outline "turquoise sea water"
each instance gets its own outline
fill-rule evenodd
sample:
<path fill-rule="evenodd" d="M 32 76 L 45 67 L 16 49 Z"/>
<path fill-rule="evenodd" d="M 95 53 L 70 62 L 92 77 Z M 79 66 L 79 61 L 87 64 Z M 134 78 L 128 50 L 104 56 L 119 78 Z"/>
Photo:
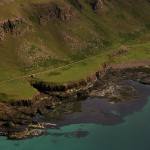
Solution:
<path fill-rule="evenodd" d="M 0 150 L 150 150 L 150 96 L 149 99 L 142 108 L 125 116 L 124 117 L 123 121 L 117 124 L 110 125 L 106 125 L 90 123 L 75 124 L 69 125 L 64 126 L 59 129 L 49 129 L 49 134 L 44 136 L 18 141 L 12 141 L 8 140 L 4 137 L 0 137 Z"/>
<path fill-rule="evenodd" d="M 75 113 L 64 115 L 62 120 L 59 120 L 58 124 L 62 126 L 58 129 L 49 129 L 48 134 L 30 139 L 15 141 L 8 140 L 4 137 L 0 137 L 0 150 L 150 150 L 150 86 L 141 85 L 135 82 L 129 83 L 133 85 L 137 88 L 138 93 L 140 93 L 140 97 L 136 97 L 136 100 L 130 101 L 127 100 L 123 102 L 115 104 L 110 103 L 105 99 L 93 98 L 89 98 L 84 101 L 73 104 L 74 107 L 79 109 L 73 112 Z"/>

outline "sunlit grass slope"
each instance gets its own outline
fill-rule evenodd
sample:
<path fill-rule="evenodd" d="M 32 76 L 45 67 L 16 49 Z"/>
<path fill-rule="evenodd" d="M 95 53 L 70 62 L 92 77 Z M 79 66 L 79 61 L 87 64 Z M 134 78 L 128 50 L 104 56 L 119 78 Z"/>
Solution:
<path fill-rule="evenodd" d="M 108 59 L 107 55 L 112 49 L 116 49 L 122 45 L 132 45 L 128 54 L 117 59 L 116 62 L 150 59 L 149 48 L 150 48 L 149 44 L 150 36 L 149 32 L 150 28 L 150 17 L 149 13 L 150 7 L 148 0 L 137 0 L 136 2 L 133 0 L 104 0 L 103 7 L 97 10 L 93 10 L 88 0 L 79 0 L 82 9 L 79 8 L 75 0 L 0 0 L 0 22 L 8 21 L 8 19 L 12 20 L 16 18 L 23 18 L 25 23 L 21 28 L 20 34 L 17 36 L 7 32 L 5 39 L 0 42 L 0 99 L 21 99 L 30 98 L 38 92 L 31 87 L 27 80 L 27 76 L 41 71 L 41 73 L 34 76 L 46 81 L 59 82 L 66 82 L 83 78 L 91 74 L 99 68 L 102 63 Z M 45 8 L 52 8 L 51 3 L 53 3 L 60 9 L 68 13 L 65 9 L 70 8 L 74 15 L 71 15 L 71 19 L 66 21 L 56 17 L 52 18 L 41 23 L 39 23 L 38 17 L 43 15 Z M 61 66 L 65 66 L 70 63 L 79 61 L 83 59 L 83 61 L 60 69 L 43 73 L 44 70 L 51 70 Z"/>

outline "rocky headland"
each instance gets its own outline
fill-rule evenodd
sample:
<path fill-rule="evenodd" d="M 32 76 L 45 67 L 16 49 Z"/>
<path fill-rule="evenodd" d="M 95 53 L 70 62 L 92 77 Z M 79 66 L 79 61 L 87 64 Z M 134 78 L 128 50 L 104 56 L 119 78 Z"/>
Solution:
<path fill-rule="evenodd" d="M 62 84 L 57 84 L 40 81 L 34 78 L 30 80 L 32 86 L 38 90 L 39 94 L 35 96 L 32 100 L 22 100 L 7 102 L 0 102 L 0 134 L 6 136 L 11 139 L 23 139 L 29 137 L 38 136 L 46 133 L 45 128 L 47 125 L 42 123 L 44 120 L 39 117 L 43 118 L 49 116 L 49 121 L 53 123 L 60 118 L 60 112 L 62 111 L 68 113 L 72 113 L 75 108 L 71 106 L 72 102 L 85 100 L 88 97 L 101 97 L 108 98 L 110 102 L 116 103 L 118 102 L 131 101 L 135 99 L 139 94 L 134 86 L 129 84 L 128 81 L 131 80 L 138 82 L 142 84 L 149 84 L 150 78 L 150 67 L 149 65 L 133 67 L 129 67 L 117 68 L 110 65 L 104 64 L 102 69 L 93 74 L 85 79 L 75 82 L 68 83 Z M 54 124 L 51 124 L 47 127 L 54 128 L 58 126 Z M 65 110 L 61 108 L 65 108 Z"/>
<path fill-rule="evenodd" d="M 149 31 L 150 27 L 149 22 L 149 0 L 139 1 L 135 2 L 130 0 L 123 1 L 105 0 L 69 0 L 31 1 L 0 0 L 0 49 L 1 53 L 0 62 L 1 80 L 10 79 L 12 72 L 12 77 L 16 77 L 16 74 L 30 73 L 27 71 L 33 69 L 33 72 L 40 69 L 44 70 L 48 67 L 54 67 L 58 64 L 68 64 L 68 61 L 75 61 L 90 56 L 94 56 L 102 50 L 108 49 L 116 45 L 132 43 L 131 48 L 136 42 L 140 44 L 145 43 L 141 49 L 142 52 L 134 50 L 141 55 L 143 59 L 150 59 L 145 55 L 149 55 L 149 45 L 147 46 L 147 42 L 149 42 Z M 109 102 L 114 104 L 134 101 L 141 94 L 133 84 L 129 84 L 131 80 L 146 86 L 150 84 L 150 61 L 144 62 L 134 62 L 130 64 L 112 64 L 116 57 L 128 54 L 128 48 L 122 47 L 121 49 L 108 55 L 106 62 L 97 71 L 81 80 L 61 84 L 48 82 L 38 79 L 32 75 L 25 78 L 25 86 L 27 83 L 32 90 L 36 89 L 39 92 L 30 99 L 22 99 L 12 100 L 11 93 L 1 93 L 0 104 L 0 135 L 6 136 L 10 139 L 21 139 L 47 134 L 46 128 L 58 128 L 60 123 L 56 124 L 59 119 L 64 117 L 64 114 L 71 114 L 76 111 L 80 111 L 78 102 L 82 102 L 90 97 L 106 98 Z M 14 93 L 19 93 L 19 87 L 16 87 Z M 139 47 L 135 44 L 138 50 Z M 4 97 L 8 95 L 9 98 Z"/>

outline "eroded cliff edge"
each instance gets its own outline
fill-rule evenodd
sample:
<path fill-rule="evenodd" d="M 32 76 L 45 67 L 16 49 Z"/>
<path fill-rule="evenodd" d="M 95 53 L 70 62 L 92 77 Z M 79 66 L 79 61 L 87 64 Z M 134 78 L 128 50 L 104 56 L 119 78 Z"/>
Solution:
<path fill-rule="evenodd" d="M 39 130 L 35 131 L 35 128 L 44 128 L 44 126 L 38 125 L 38 120 L 35 119 L 37 115 L 45 116 L 49 116 L 49 121 L 53 123 L 59 119 L 62 114 L 67 113 L 71 113 L 73 110 L 73 108 L 69 106 L 72 102 L 78 101 L 82 101 L 88 97 L 104 97 L 109 99 L 110 101 L 115 103 L 123 101 L 131 101 L 136 99 L 140 93 L 137 93 L 136 88 L 128 83 L 127 81 L 131 80 L 145 84 L 150 84 L 150 66 L 144 66 L 131 68 L 115 69 L 110 66 L 104 65 L 104 70 L 98 71 L 91 76 L 84 80 L 79 81 L 61 85 L 55 84 L 46 83 L 37 81 L 36 82 L 32 81 L 31 83 L 34 87 L 38 89 L 40 93 L 31 100 L 22 100 L 14 101 L 7 103 L 0 103 L 0 109 L 1 107 L 0 116 L 1 135 L 5 135 L 11 138 L 21 139 L 24 138 L 40 135 L 45 133 L 45 129 L 44 131 Z M 60 108 L 65 106 L 65 110 Z M 51 127 L 56 127 L 52 125 Z M 32 125 L 33 123 L 34 127 Z"/>
<path fill-rule="evenodd" d="M 68 3 L 59 2 L 35 3 L 30 3 L 28 7 L 23 7 L 26 11 L 24 17 L 16 17 L 4 20 L 0 22 L 0 38 L 1 42 L 10 37 L 25 35 L 20 47 L 20 42 L 16 43 L 15 50 L 18 50 L 20 62 L 30 67 L 35 64 L 40 60 L 44 61 L 57 55 L 57 52 L 54 56 L 55 51 L 49 52 L 49 48 L 47 45 L 42 46 L 44 42 L 40 45 L 32 45 L 46 39 L 44 39 L 31 43 L 24 41 L 27 35 L 31 37 L 37 37 L 42 34 L 38 30 L 47 27 L 49 32 L 49 24 L 65 25 L 67 28 L 73 23 L 75 26 L 74 30 L 78 28 L 81 32 L 82 28 L 87 33 L 87 37 L 82 36 L 82 32 L 79 36 L 79 33 L 68 33 L 73 30 L 71 28 L 68 32 L 65 28 L 63 32 L 57 28 L 58 32 L 57 37 L 51 38 L 57 43 L 63 42 L 59 49 L 63 47 L 64 43 L 71 44 L 71 48 L 70 52 L 77 52 L 73 54 L 80 52 L 84 55 L 88 53 L 92 54 L 96 51 L 90 49 L 94 48 L 98 50 L 106 45 L 110 45 L 113 38 L 110 36 L 117 34 L 119 38 L 123 37 L 123 41 L 131 36 L 131 41 L 140 34 L 146 32 L 149 25 L 145 22 L 150 18 L 145 15 L 146 12 L 140 16 L 140 12 L 134 10 L 134 14 L 130 13 L 132 6 L 136 3 L 133 1 L 122 1 L 122 5 L 119 5 L 119 1 L 97 0 L 87 0 L 83 2 L 80 0 L 75 0 L 71 1 L 64 1 Z M 72 113 L 72 109 L 71 102 L 83 100 L 90 96 L 95 97 L 108 97 L 112 103 L 128 100 L 133 100 L 138 94 L 133 86 L 129 85 L 124 81 L 129 80 L 135 80 L 143 84 L 149 84 L 149 73 L 149 67 L 116 69 L 105 63 L 102 68 L 85 79 L 75 82 L 61 84 L 57 84 L 41 81 L 31 76 L 30 84 L 40 92 L 32 99 L 3 102 L 0 103 L 0 120 L 1 134 L 9 137 L 10 138 L 23 138 L 41 134 L 44 132 L 34 132 L 32 124 L 33 124 L 38 128 L 38 121 L 34 119 L 39 115 L 44 116 L 49 115 L 50 120 L 55 122 L 62 112 Z M 118 6 L 121 6 L 127 10 L 120 15 L 115 11 Z M 120 23 L 124 24 L 125 18 L 130 25 L 120 29 Z M 105 22 L 108 28 L 103 27 L 103 23 L 102 24 L 98 22 L 100 16 L 101 22 Z M 115 23 L 110 26 L 111 19 Z M 92 16 L 84 15 L 90 11 L 89 15 L 92 14 Z M 121 21 L 118 23 L 114 21 L 119 19 Z M 32 60 L 30 64 L 29 55 Z M 107 23 L 106 15 L 109 18 Z M 130 20 L 134 20 L 137 19 L 134 23 Z M 54 25 L 51 31 L 57 26 Z M 111 33 L 106 33 L 107 29 Z M 55 46 L 50 48 L 55 50 Z M 122 51 L 117 54 L 118 55 L 122 54 Z M 89 22 L 90 27 L 86 26 Z M 114 18 L 111 18 L 111 12 Z M 139 0 L 137 4 L 141 4 Z M 84 25 L 80 28 L 80 24 Z M 39 54 L 37 50 L 41 50 Z M 65 109 L 60 109 L 65 106 Z M 126 33 L 129 29 L 131 31 Z M 127 52 L 125 49 L 123 53 Z M 140 8 L 137 5 L 136 8 Z M 26 34 L 27 32 L 32 34 Z M 144 5 L 148 3 L 143 3 Z"/>

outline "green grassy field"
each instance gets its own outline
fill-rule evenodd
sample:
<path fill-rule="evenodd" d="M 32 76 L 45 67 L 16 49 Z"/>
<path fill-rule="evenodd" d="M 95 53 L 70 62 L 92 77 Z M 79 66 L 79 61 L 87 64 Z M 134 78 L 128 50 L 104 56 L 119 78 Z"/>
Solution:
<path fill-rule="evenodd" d="M 109 61 L 108 53 L 109 54 L 114 54 L 112 53 L 116 51 L 114 49 L 107 51 L 106 51 L 102 53 L 95 56 L 88 57 L 88 58 L 76 64 L 70 65 L 66 67 L 59 69 L 55 69 L 54 71 L 50 71 L 45 73 L 42 73 L 36 76 L 38 78 L 45 81 L 58 82 L 66 82 L 79 80 L 85 78 L 90 75 L 97 71 L 97 70 L 101 68 L 101 65 L 105 62 Z M 117 57 L 112 63 L 122 63 L 139 61 L 150 60 L 150 43 L 145 43 L 143 44 L 139 44 L 131 45 L 127 46 L 129 47 L 128 53 L 122 56 Z"/>
<path fill-rule="evenodd" d="M 43 72 L 35 73 L 34 77 L 35 77 L 41 80 L 51 82 L 62 83 L 66 82 L 75 81 L 86 78 L 88 76 L 92 74 L 96 71 L 101 68 L 101 66 L 104 62 L 108 61 L 108 54 L 112 54 L 115 50 L 111 50 L 109 52 L 107 51 L 103 52 L 105 53 L 98 54 L 94 56 L 89 57 L 78 62 L 78 61 L 74 63 L 68 64 L 64 66 L 60 66 L 57 68 L 48 68 Z M 20 79 L 14 79 L 12 77 L 12 81 L 1 82 L 0 86 L 0 90 L 2 94 L 0 94 L 0 98 L 8 100 L 13 99 L 29 99 L 34 95 L 38 93 L 29 83 L 28 81 L 28 77 L 23 77 L 19 76 Z M 137 61 L 150 60 L 150 43 L 146 43 L 144 44 L 139 44 L 131 45 L 130 44 L 128 53 L 126 55 L 118 57 L 113 63 L 117 63 L 117 64 L 121 63 L 132 62 Z"/>
<path fill-rule="evenodd" d="M 73 0 L 14 0 L 15 1 L 4 0 L 0 1 L 0 21 L 11 19 L 18 17 L 24 18 L 26 20 L 26 24 L 20 28 L 23 33 L 19 36 L 15 36 L 8 33 L 7 32 L 5 40 L 0 41 L 0 100 L 21 99 L 31 98 L 39 92 L 31 87 L 28 81 L 28 75 L 35 74 L 36 77 L 45 81 L 58 82 L 65 82 L 78 80 L 84 78 L 97 70 L 101 65 L 104 62 L 108 59 L 107 55 L 117 49 L 122 45 L 126 45 L 130 49 L 128 54 L 116 59 L 116 63 L 139 60 L 146 60 L 150 59 L 150 18 L 149 13 L 150 7 L 148 1 L 142 1 L 138 0 L 136 3 L 128 0 L 124 1 L 123 0 L 111 1 L 105 1 L 104 6 L 101 10 L 93 11 L 87 0 L 79 0 L 84 9 L 80 11 L 73 2 Z M 72 16 L 71 21 L 63 21 L 58 18 L 50 20 L 43 24 L 39 24 L 37 20 L 38 16 L 36 15 L 42 15 L 35 9 L 33 9 L 32 4 L 37 4 L 41 6 L 43 4 L 49 7 L 51 1 L 57 4 L 58 7 L 65 9 L 66 5 L 71 7 L 75 13 L 75 17 Z M 77 62 L 79 63 L 72 64 L 72 62 Z M 59 67 L 61 69 L 54 69 Z"/>

